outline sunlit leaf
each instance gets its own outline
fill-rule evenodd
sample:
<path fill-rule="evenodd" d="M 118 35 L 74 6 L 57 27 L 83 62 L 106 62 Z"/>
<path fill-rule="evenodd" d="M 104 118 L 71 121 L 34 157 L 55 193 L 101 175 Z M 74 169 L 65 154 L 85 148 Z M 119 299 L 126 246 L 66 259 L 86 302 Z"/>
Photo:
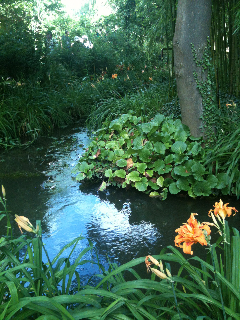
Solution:
<path fill-rule="evenodd" d="M 161 176 L 157 179 L 157 185 L 161 187 L 163 187 L 164 178 Z"/>
<path fill-rule="evenodd" d="M 98 190 L 100 191 L 104 191 L 106 189 L 107 185 L 105 181 L 103 181 Z"/>
<path fill-rule="evenodd" d="M 113 175 L 120 178 L 125 178 L 126 174 L 126 171 L 122 169 L 118 170 L 116 170 Z"/>
<path fill-rule="evenodd" d="M 136 189 L 143 192 L 144 191 L 146 191 L 148 186 L 148 182 L 147 178 L 144 177 L 139 180 L 141 181 L 136 182 L 135 185 Z"/>
<path fill-rule="evenodd" d="M 109 169 L 105 171 L 105 176 L 109 178 L 111 178 L 113 176 L 112 169 Z"/>
<path fill-rule="evenodd" d="M 126 177 L 127 180 L 130 181 L 134 182 L 142 180 L 141 179 L 139 176 L 139 172 L 137 171 L 133 171 L 129 173 Z"/>

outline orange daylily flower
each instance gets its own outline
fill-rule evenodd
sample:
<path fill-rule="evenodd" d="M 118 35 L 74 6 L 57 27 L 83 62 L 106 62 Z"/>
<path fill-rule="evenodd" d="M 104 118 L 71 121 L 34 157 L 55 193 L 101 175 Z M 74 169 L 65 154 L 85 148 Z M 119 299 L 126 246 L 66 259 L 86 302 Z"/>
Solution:
<path fill-rule="evenodd" d="M 219 204 L 217 201 L 214 206 L 215 209 L 211 209 L 208 214 L 210 216 L 213 211 L 215 216 L 220 216 L 224 221 L 226 217 L 227 216 L 231 216 L 233 210 L 234 212 L 235 210 L 234 216 L 238 210 L 234 207 L 228 207 L 226 206 L 230 203 L 223 204 L 223 202 L 220 198 Z"/>
<path fill-rule="evenodd" d="M 117 78 L 117 74 L 112 74 L 112 79 L 113 79 Z"/>
<path fill-rule="evenodd" d="M 211 230 L 209 226 L 204 223 L 200 224 L 195 218 L 196 213 L 191 213 L 190 217 L 185 224 L 179 228 L 175 230 L 178 234 L 175 238 L 175 246 L 177 246 L 181 248 L 183 248 L 183 252 L 187 254 L 193 254 L 193 251 L 191 250 L 191 246 L 196 243 L 200 243 L 202 245 L 207 245 L 207 242 L 205 237 L 204 230 L 205 230 L 208 236 L 211 232 Z M 183 243 L 183 245 L 180 244 Z"/>

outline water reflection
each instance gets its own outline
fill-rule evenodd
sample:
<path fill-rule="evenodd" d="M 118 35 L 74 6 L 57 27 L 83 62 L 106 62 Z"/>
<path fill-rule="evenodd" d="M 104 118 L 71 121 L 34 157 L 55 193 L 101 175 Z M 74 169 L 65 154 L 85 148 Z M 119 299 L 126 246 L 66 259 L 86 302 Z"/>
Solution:
<path fill-rule="evenodd" d="M 198 212 L 200 221 L 209 221 L 207 213 L 219 199 L 218 197 L 211 197 L 200 199 L 183 198 L 176 196 L 170 196 L 164 201 L 153 199 L 135 190 L 128 190 L 112 188 L 103 193 L 98 191 L 99 184 L 78 183 L 71 172 L 89 142 L 89 137 L 86 131 L 77 127 L 58 132 L 54 136 L 45 138 L 27 150 L 12 150 L 2 153 L 2 160 L 0 164 L 0 184 L 4 185 L 7 193 L 8 207 L 14 214 L 27 216 L 34 225 L 36 219 L 42 219 L 43 239 L 52 260 L 66 244 L 81 235 L 86 238 L 79 242 L 72 257 L 72 262 L 81 251 L 89 245 L 88 238 L 93 244 L 95 251 L 87 254 L 85 258 L 98 260 L 106 267 L 109 259 L 119 265 L 141 256 L 159 254 L 162 248 L 170 245 L 174 245 L 175 229 L 188 219 L 191 212 Z M 79 272 L 87 279 L 91 275 L 99 272 L 98 267 L 94 264 L 79 266 Z M 239 200 L 223 197 L 224 203 L 228 202 L 240 211 L 240 204 Z M 239 213 L 231 219 L 230 224 L 238 228 L 240 224 Z M 200 255 L 205 253 L 205 249 L 197 245 Z M 65 258 L 71 251 L 71 247 L 64 254 Z M 6 227 L 2 223 L 1 228 L 3 234 Z M 20 233 L 15 226 L 15 234 Z"/>

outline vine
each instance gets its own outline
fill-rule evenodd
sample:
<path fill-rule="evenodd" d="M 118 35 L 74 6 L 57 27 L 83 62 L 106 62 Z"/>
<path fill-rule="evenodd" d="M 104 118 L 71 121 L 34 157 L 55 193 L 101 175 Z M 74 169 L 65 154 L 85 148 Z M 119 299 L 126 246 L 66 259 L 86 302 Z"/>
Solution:
<path fill-rule="evenodd" d="M 202 121 L 203 119 L 203 125 L 202 129 L 204 132 L 204 136 L 207 144 L 211 144 L 215 141 L 216 137 L 216 133 L 219 125 L 219 108 L 218 110 L 215 95 L 212 93 L 217 91 L 215 89 L 214 72 L 214 68 L 212 63 L 210 42 L 209 37 L 207 41 L 207 45 L 205 48 L 201 59 L 198 58 L 194 44 L 191 43 L 192 51 L 193 55 L 193 59 L 200 70 L 201 71 L 197 73 L 196 71 L 193 73 L 197 86 L 202 98 L 203 112 Z"/>

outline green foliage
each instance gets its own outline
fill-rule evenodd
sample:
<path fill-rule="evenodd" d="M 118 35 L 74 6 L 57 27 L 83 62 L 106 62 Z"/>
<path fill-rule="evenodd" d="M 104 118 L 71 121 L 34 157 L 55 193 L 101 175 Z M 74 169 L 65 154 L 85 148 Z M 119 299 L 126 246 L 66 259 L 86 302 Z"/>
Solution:
<path fill-rule="evenodd" d="M 150 122 L 143 122 L 141 118 L 129 113 L 109 122 L 105 122 L 104 127 L 97 131 L 86 151 L 75 168 L 74 172 L 78 173 L 75 179 L 80 180 L 98 178 L 106 182 L 105 187 L 109 185 L 114 185 L 125 188 L 131 186 L 140 191 L 149 192 L 155 192 L 150 196 L 160 196 L 166 199 L 166 189 L 172 194 L 177 194 L 181 192 L 187 192 L 189 196 L 193 197 L 200 196 L 207 196 L 218 190 L 226 190 L 228 180 L 230 172 L 225 173 L 223 169 L 215 174 L 212 169 L 203 164 L 205 152 L 201 145 L 202 141 L 191 136 L 187 127 L 182 124 L 180 120 L 176 120 L 158 113 Z M 228 193 L 234 193 L 236 180 L 233 180 L 234 187 Z"/>
<path fill-rule="evenodd" d="M 239 199 L 240 195 L 240 169 L 239 165 L 240 161 L 240 129 L 238 128 L 232 133 L 230 133 L 224 137 L 223 137 L 213 146 L 207 147 L 204 158 L 204 166 L 209 168 L 209 172 L 213 172 L 216 176 L 218 178 L 217 187 L 222 189 L 222 194 L 235 194 Z"/>

